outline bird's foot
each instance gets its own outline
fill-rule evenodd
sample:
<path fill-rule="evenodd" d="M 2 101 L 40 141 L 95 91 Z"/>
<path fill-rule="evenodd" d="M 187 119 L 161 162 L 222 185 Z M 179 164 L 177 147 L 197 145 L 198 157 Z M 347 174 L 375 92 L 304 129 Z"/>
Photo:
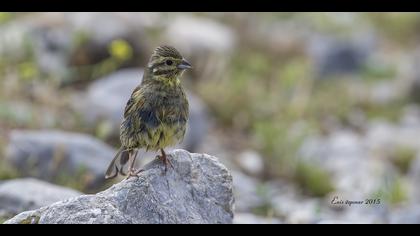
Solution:
<path fill-rule="evenodd" d="M 158 155 L 157 158 L 163 162 L 165 166 L 165 173 L 167 172 L 168 166 L 168 164 L 171 168 L 175 169 L 174 168 L 171 162 L 167 157 L 166 155 Z"/>
<path fill-rule="evenodd" d="M 133 169 L 130 170 L 127 177 L 124 179 L 126 180 L 130 179 L 132 177 L 138 177 L 139 173 L 145 170 L 143 169 L 139 169 L 137 170 L 133 168 Z"/>

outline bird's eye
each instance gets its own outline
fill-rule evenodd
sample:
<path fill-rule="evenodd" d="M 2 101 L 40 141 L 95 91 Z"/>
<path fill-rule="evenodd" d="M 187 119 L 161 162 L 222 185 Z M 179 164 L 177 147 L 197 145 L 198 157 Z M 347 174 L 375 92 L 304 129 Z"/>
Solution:
<path fill-rule="evenodd" d="M 167 65 L 169 66 L 173 64 L 173 61 L 171 60 L 167 60 L 166 62 L 166 66 Z"/>

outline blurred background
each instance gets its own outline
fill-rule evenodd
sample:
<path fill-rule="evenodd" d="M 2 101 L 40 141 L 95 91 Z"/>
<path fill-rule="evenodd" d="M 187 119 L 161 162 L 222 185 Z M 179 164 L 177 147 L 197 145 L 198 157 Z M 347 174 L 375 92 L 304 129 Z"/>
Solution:
<path fill-rule="evenodd" d="M 136 85 L 140 83 L 143 70 L 154 48 L 162 44 L 174 45 L 195 68 L 183 76 L 182 83 L 188 92 L 191 114 L 185 141 L 177 147 L 218 157 L 232 172 L 234 182 L 236 223 L 321 223 L 336 222 L 359 223 L 420 223 L 420 78 L 420 14 L 414 13 L 0 13 L 0 223 L 22 211 L 39 207 L 81 193 L 95 193 L 114 184 L 103 179 L 104 172 L 119 146 L 119 128 L 125 104 Z M 330 204 L 336 195 L 341 200 L 362 201 L 380 198 L 380 204 L 346 205 Z M 144 152 L 141 166 L 156 154 Z"/>

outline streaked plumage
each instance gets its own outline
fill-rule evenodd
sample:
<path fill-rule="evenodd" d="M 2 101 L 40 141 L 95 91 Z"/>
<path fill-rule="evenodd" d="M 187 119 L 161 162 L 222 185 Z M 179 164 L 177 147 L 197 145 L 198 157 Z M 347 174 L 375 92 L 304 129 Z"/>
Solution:
<path fill-rule="evenodd" d="M 142 83 L 135 88 L 125 107 L 124 116 L 120 129 L 121 148 L 114 159 L 111 163 L 106 173 L 106 178 L 111 178 L 116 177 L 119 173 L 125 176 L 124 168 L 128 163 L 130 175 L 135 175 L 136 171 L 132 169 L 136 156 L 136 150 L 140 148 L 155 151 L 161 150 L 163 159 L 167 165 L 166 155 L 163 150 L 166 147 L 174 145 L 182 141 L 184 137 L 189 113 L 189 108 L 187 99 L 179 80 L 182 74 L 186 69 L 191 68 L 190 64 L 185 60 L 175 48 L 167 46 L 161 46 L 156 49 L 152 55 L 143 76 Z"/>

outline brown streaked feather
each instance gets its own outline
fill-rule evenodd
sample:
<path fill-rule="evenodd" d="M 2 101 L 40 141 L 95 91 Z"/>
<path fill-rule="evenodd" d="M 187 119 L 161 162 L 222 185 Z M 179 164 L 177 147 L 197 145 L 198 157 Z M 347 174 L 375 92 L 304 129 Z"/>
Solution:
<path fill-rule="evenodd" d="M 145 98 L 138 93 L 141 93 L 141 91 L 140 91 L 142 87 L 141 85 L 138 85 L 133 91 L 130 98 L 127 102 L 124 112 L 124 118 L 126 118 L 133 109 L 137 109 L 141 107 L 141 105 L 145 102 L 139 101 L 137 101 Z M 137 107 L 132 107 L 136 104 Z"/>
<path fill-rule="evenodd" d="M 106 172 L 105 179 L 110 179 L 114 178 L 118 175 L 119 171 L 119 170 L 116 164 L 115 165 L 116 161 L 120 155 L 123 150 L 120 148 L 109 165 Z"/>
<path fill-rule="evenodd" d="M 118 173 L 125 176 L 128 174 L 124 172 L 125 167 L 129 161 L 129 157 L 130 158 L 133 151 L 134 150 L 124 150 L 120 148 L 108 167 L 105 177 L 106 179 L 110 179 L 115 178 L 118 174 Z"/>

